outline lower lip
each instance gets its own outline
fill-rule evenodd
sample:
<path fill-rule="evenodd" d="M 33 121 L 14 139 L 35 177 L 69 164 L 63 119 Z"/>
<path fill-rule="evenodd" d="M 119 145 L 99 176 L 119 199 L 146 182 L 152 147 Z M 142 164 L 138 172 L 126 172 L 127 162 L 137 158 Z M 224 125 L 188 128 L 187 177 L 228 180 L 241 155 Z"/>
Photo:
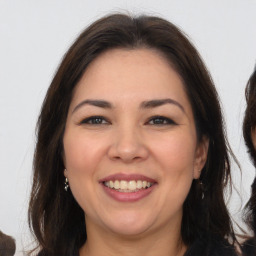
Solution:
<path fill-rule="evenodd" d="M 136 192 L 120 192 L 116 190 L 109 188 L 102 184 L 104 190 L 109 196 L 118 201 L 123 202 L 135 202 L 140 200 L 146 197 L 152 192 L 156 185 L 157 184 L 154 184 L 150 187 L 146 189 L 142 189 Z"/>

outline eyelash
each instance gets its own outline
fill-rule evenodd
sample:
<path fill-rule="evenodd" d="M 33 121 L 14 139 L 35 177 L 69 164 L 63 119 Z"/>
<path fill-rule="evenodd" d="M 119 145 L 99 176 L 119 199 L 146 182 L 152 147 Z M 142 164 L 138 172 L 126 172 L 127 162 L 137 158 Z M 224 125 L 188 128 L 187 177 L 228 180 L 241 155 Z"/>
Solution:
<path fill-rule="evenodd" d="M 151 125 L 155 125 L 159 126 L 164 125 L 176 125 L 178 124 L 171 119 L 163 116 L 152 116 L 146 123 L 146 124 Z M 87 118 L 86 118 L 81 121 L 80 124 L 80 125 L 84 124 L 95 125 L 106 125 L 111 124 L 107 119 L 102 116 L 92 116 Z M 152 122 L 154 123 L 151 123 Z"/>
<path fill-rule="evenodd" d="M 163 116 L 154 116 L 150 118 L 148 122 L 147 120 L 147 124 L 152 125 L 176 125 L 178 124 L 171 119 Z M 157 122 L 155 123 L 151 123 L 153 124 L 149 123 L 153 121 L 153 122 Z"/>
<path fill-rule="evenodd" d="M 81 126 L 82 124 L 97 125 L 104 125 L 109 124 L 111 123 L 102 116 L 92 116 L 90 117 L 89 117 L 85 119 L 84 119 L 80 122 Z"/>

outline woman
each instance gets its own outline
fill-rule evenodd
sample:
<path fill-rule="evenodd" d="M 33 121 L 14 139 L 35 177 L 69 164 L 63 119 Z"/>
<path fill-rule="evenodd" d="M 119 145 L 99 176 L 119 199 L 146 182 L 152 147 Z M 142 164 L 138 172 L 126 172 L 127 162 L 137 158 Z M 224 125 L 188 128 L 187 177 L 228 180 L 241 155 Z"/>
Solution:
<path fill-rule="evenodd" d="M 247 107 L 246 109 L 243 127 L 243 133 L 246 145 L 251 158 L 254 165 L 256 168 L 256 69 L 250 78 L 247 85 L 246 92 Z M 251 187 L 251 196 L 247 204 L 246 209 L 246 217 L 247 223 L 249 227 L 254 233 L 254 237 L 245 242 L 243 249 L 244 255 L 256 255 L 256 240 L 255 236 L 256 232 L 256 177 Z"/>
<path fill-rule="evenodd" d="M 230 165 L 220 106 L 215 88 L 207 70 L 195 49 L 184 35 L 172 24 L 160 18 L 144 16 L 133 18 L 125 15 L 115 14 L 98 20 L 83 32 L 67 52 L 54 78 L 44 101 L 38 123 L 38 138 L 34 160 L 34 179 L 30 202 L 29 215 L 30 226 L 34 233 L 39 245 L 40 255 L 78 255 L 82 256 L 103 255 L 235 255 L 233 247 L 223 238 L 228 238 L 233 245 L 235 239 L 230 218 L 223 197 L 223 190 L 230 180 Z"/>

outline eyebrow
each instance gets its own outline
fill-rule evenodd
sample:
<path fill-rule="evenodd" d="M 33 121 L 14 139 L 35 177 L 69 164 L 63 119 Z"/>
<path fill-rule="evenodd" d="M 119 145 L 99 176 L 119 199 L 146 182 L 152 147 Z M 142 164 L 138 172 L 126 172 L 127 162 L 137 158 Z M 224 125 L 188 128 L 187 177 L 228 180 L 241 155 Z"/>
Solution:
<path fill-rule="evenodd" d="M 178 107 L 185 113 L 184 107 L 178 102 L 170 98 L 165 98 L 167 99 L 158 99 L 146 101 L 144 101 L 140 104 L 140 108 L 153 108 L 161 106 L 167 104 L 172 104 L 177 106 Z M 98 107 L 106 109 L 110 109 L 114 107 L 112 105 L 110 102 L 103 100 L 85 100 L 81 102 L 73 109 L 72 113 L 73 113 L 83 106 L 85 105 L 89 105 Z"/>
<path fill-rule="evenodd" d="M 184 107 L 178 102 L 177 101 L 170 98 L 165 98 L 167 99 L 159 99 L 147 101 L 142 102 L 140 106 L 142 108 L 153 108 L 161 106 L 167 104 L 173 104 L 180 108 L 182 111 L 183 112 L 185 113 Z"/>
<path fill-rule="evenodd" d="M 83 106 L 86 105 L 90 105 L 102 108 L 112 108 L 112 104 L 106 101 L 102 100 L 84 100 L 75 107 L 72 112 L 73 113 Z"/>

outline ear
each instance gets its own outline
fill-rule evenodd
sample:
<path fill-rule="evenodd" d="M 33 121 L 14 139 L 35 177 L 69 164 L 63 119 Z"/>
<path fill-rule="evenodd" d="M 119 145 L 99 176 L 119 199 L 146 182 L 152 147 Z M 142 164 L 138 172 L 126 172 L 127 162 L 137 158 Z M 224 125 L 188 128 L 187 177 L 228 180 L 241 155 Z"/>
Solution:
<path fill-rule="evenodd" d="M 68 177 L 68 172 L 65 167 L 64 171 L 64 175 L 67 179 Z"/>
<path fill-rule="evenodd" d="M 209 139 L 205 136 L 203 136 L 202 140 L 198 143 L 195 154 L 194 169 L 194 173 L 193 175 L 194 179 L 199 179 L 201 174 L 201 172 L 205 164 L 207 159 L 209 143 Z"/>

